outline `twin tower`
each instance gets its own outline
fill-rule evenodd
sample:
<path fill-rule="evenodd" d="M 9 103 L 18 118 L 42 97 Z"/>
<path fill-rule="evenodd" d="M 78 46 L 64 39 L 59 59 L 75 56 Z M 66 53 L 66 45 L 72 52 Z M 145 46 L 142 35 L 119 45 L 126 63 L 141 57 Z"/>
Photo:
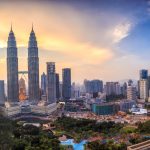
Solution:
<path fill-rule="evenodd" d="M 14 33 L 11 26 L 11 28 L 8 39 L 7 46 L 7 91 L 8 101 L 11 102 L 18 102 L 19 98 L 19 93 L 18 74 L 18 58 L 16 41 Z M 33 102 L 38 102 L 39 100 L 39 64 L 38 49 L 37 42 L 36 38 L 35 33 L 32 26 L 32 28 L 29 39 L 28 48 L 28 87 L 29 91 L 28 92 L 29 96 L 29 100 Z"/>

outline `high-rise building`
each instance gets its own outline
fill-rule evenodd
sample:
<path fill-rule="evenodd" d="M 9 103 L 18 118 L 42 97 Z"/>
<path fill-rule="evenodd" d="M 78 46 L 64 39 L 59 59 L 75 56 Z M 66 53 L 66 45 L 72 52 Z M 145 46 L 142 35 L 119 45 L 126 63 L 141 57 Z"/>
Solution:
<path fill-rule="evenodd" d="M 55 67 L 55 63 L 53 62 L 47 62 L 47 99 L 49 103 L 55 103 L 56 101 L 56 80 Z"/>
<path fill-rule="evenodd" d="M 63 81 L 62 86 L 62 91 L 63 99 L 65 100 L 69 100 L 71 97 L 71 69 L 69 68 L 64 68 L 62 71 L 62 83 Z"/>
<path fill-rule="evenodd" d="M 32 29 L 30 35 L 28 46 L 28 78 L 29 94 L 29 100 L 33 102 L 38 102 L 39 100 L 39 63 L 38 50 L 36 37 L 32 26 Z"/>
<path fill-rule="evenodd" d="M 140 79 L 147 79 L 148 77 L 148 70 L 144 69 L 143 69 L 141 70 L 140 71 Z"/>
<path fill-rule="evenodd" d="M 130 78 L 127 83 L 128 83 L 128 86 L 130 86 L 134 83 L 133 82 Z"/>
<path fill-rule="evenodd" d="M 26 98 L 26 89 L 25 80 L 21 77 L 19 81 L 19 100 L 22 101 L 26 100 L 27 96 Z"/>
<path fill-rule="evenodd" d="M 127 87 L 127 100 L 136 100 L 137 99 L 136 92 L 136 87 L 135 87 L 131 85 Z"/>
<path fill-rule="evenodd" d="M 103 81 L 99 80 L 93 80 L 92 79 L 91 84 L 92 93 L 96 93 L 101 92 L 102 94 L 103 90 Z"/>
<path fill-rule="evenodd" d="M 148 80 L 146 79 L 143 79 L 139 80 L 139 89 L 140 95 L 140 99 L 142 99 L 146 100 L 148 97 Z"/>
<path fill-rule="evenodd" d="M 106 82 L 105 89 L 106 95 L 120 95 L 121 93 L 121 88 L 119 83 L 117 82 Z"/>
<path fill-rule="evenodd" d="M 89 80 L 85 79 L 84 82 L 85 92 L 87 93 L 91 93 L 92 89 L 91 88 L 91 82 Z"/>
<path fill-rule="evenodd" d="M 81 86 L 76 84 L 77 83 L 73 82 L 71 88 L 71 98 L 76 98 L 76 99 L 80 97 L 81 91 Z"/>
<path fill-rule="evenodd" d="M 46 93 L 47 89 L 47 77 L 45 73 L 43 71 L 43 74 L 41 76 L 41 95 L 46 95 L 47 91 Z"/>
<path fill-rule="evenodd" d="M 76 88 L 75 82 L 73 82 L 71 86 L 71 98 L 75 98 Z"/>
<path fill-rule="evenodd" d="M 0 80 L 0 104 L 4 104 L 5 102 L 5 95 L 4 84 L 4 80 Z"/>
<path fill-rule="evenodd" d="M 7 91 L 8 101 L 11 102 L 18 102 L 19 98 L 19 94 L 18 81 L 18 57 L 17 50 L 16 41 L 13 30 L 12 31 L 12 26 L 11 28 L 8 39 L 7 46 Z"/>
<path fill-rule="evenodd" d="M 91 80 L 84 80 L 84 84 L 86 92 L 87 93 L 92 93 L 90 94 L 95 93 L 101 92 L 102 94 L 103 90 L 103 81 L 99 80 L 95 80 L 97 79 L 93 80 L 89 81 Z"/>
<path fill-rule="evenodd" d="M 125 97 L 127 97 L 127 83 L 125 81 L 122 87 L 122 95 Z"/>
<path fill-rule="evenodd" d="M 59 87 L 60 99 L 62 99 L 63 98 L 62 93 L 62 82 L 59 83 Z"/>
<path fill-rule="evenodd" d="M 59 81 L 59 75 L 60 74 L 56 73 L 56 98 L 59 99 L 60 97 L 60 89 L 59 84 L 60 86 Z"/>

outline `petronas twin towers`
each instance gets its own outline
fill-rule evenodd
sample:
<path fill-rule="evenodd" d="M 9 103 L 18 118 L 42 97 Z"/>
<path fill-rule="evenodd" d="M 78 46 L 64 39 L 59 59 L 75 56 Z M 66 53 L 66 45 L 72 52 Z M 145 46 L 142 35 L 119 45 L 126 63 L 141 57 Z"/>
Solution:
<path fill-rule="evenodd" d="M 18 58 L 16 41 L 14 33 L 11 26 L 11 28 L 8 39 L 7 56 L 7 89 L 8 101 L 11 102 L 18 102 L 19 98 L 19 94 L 18 79 Z M 39 98 L 39 63 L 38 50 L 36 37 L 34 32 L 33 27 L 32 28 L 29 39 L 28 48 L 28 84 L 29 92 L 28 90 L 29 96 L 29 100 L 33 102 L 38 102 Z"/>

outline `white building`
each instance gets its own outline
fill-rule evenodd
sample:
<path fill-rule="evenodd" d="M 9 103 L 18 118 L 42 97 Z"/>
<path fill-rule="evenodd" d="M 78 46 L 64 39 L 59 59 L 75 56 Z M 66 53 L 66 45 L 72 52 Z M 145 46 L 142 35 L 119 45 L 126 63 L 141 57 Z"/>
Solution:
<path fill-rule="evenodd" d="M 148 83 L 147 79 L 142 79 L 140 80 L 139 81 L 139 89 L 140 95 L 140 99 L 144 99 L 144 101 L 147 97 L 148 99 Z"/>

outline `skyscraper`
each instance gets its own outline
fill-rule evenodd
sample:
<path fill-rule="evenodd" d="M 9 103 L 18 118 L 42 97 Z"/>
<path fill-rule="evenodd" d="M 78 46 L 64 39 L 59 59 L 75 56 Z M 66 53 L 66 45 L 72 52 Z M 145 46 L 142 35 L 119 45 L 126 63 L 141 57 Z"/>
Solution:
<path fill-rule="evenodd" d="M 62 91 L 63 99 L 65 100 L 69 100 L 71 97 L 71 69 L 69 68 L 64 68 L 62 71 L 62 83 L 63 81 L 62 86 Z"/>
<path fill-rule="evenodd" d="M 144 69 L 143 69 L 141 70 L 140 71 L 140 79 L 147 79 L 148 77 L 148 70 Z"/>
<path fill-rule="evenodd" d="M 94 80 L 89 81 L 91 80 L 86 80 L 85 78 L 84 82 L 84 86 L 85 86 L 86 93 L 96 93 L 101 92 L 102 94 L 103 90 L 103 81 L 101 80 L 96 79 Z"/>
<path fill-rule="evenodd" d="M 28 78 L 29 94 L 29 100 L 34 102 L 38 102 L 39 98 L 39 63 L 38 50 L 36 37 L 32 26 L 32 29 L 30 35 L 28 46 Z"/>
<path fill-rule="evenodd" d="M 5 102 L 5 95 L 4 84 L 4 80 L 0 80 L 0 104 L 4 104 Z"/>
<path fill-rule="evenodd" d="M 91 88 L 91 82 L 89 80 L 85 79 L 84 82 L 85 92 L 87 93 L 91 93 L 92 89 Z"/>
<path fill-rule="evenodd" d="M 137 99 L 136 92 L 136 87 L 135 87 L 131 85 L 127 87 L 127 100 L 136 100 Z"/>
<path fill-rule="evenodd" d="M 118 82 L 106 82 L 105 89 L 106 95 L 120 95 L 121 94 L 121 90 L 120 85 Z"/>
<path fill-rule="evenodd" d="M 47 99 L 49 103 L 53 103 L 56 102 L 56 80 L 55 67 L 55 63 L 53 62 L 47 62 Z"/>
<path fill-rule="evenodd" d="M 18 77 L 18 56 L 17 51 L 16 40 L 13 32 L 12 27 L 11 28 L 8 39 L 7 46 L 7 89 L 8 101 L 11 102 L 18 102 L 19 98 Z"/>
<path fill-rule="evenodd" d="M 92 88 L 92 93 L 96 93 L 101 92 L 102 94 L 103 90 L 103 81 L 99 80 L 92 80 L 91 83 L 91 87 L 92 85 L 91 90 Z"/>
<path fill-rule="evenodd" d="M 59 99 L 60 97 L 59 84 L 59 75 L 60 74 L 56 73 L 56 98 Z"/>
<path fill-rule="evenodd" d="M 122 87 L 122 95 L 125 97 L 127 97 L 127 83 L 125 81 Z"/>
<path fill-rule="evenodd" d="M 140 99 L 142 99 L 146 100 L 148 97 L 148 80 L 146 79 L 143 79 L 139 80 L 139 89 L 140 95 Z"/>
<path fill-rule="evenodd" d="M 41 89 L 42 95 L 46 95 L 47 87 L 47 77 L 45 73 L 43 71 L 43 74 L 41 76 Z"/>

